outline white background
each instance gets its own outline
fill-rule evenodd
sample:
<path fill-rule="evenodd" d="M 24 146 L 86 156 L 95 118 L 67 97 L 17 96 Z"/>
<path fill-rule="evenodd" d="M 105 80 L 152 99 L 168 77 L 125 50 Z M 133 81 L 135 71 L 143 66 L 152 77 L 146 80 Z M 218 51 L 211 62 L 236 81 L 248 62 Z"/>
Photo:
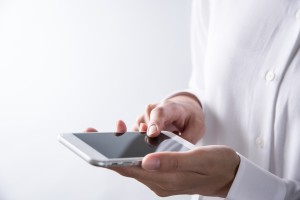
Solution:
<path fill-rule="evenodd" d="M 153 200 L 161 199 L 146 187 L 132 179 L 125 178 L 108 170 L 91 166 L 56 141 L 57 135 L 62 132 L 82 131 L 87 127 L 95 127 L 103 131 L 114 130 L 116 119 L 124 119 L 131 127 L 138 115 L 142 113 L 147 103 L 157 102 L 171 92 L 186 88 L 191 69 L 190 62 L 189 33 L 190 0 L 40 0 L 0 0 L 0 200 L 66 200 L 133 199 Z M 178 196 L 164 199 L 187 199 L 189 196 Z"/>

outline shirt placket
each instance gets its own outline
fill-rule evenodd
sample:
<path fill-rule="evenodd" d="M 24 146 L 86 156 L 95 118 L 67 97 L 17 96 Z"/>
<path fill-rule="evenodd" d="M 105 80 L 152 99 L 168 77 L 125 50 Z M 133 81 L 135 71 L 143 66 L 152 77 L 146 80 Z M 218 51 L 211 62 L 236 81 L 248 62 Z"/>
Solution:
<path fill-rule="evenodd" d="M 255 90 L 254 97 L 255 105 L 253 114 L 251 119 L 253 128 L 250 140 L 250 148 L 252 148 L 250 152 L 249 158 L 262 166 L 264 168 L 268 170 L 274 156 L 274 123 L 276 115 L 276 111 L 277 103 L 278 96 L 280 92 L 280 88 L 281 84 L 293 58 L 294 53 L 299 35 L 300 25 L 300 7 L 299 2 L 289 2 L 286 11 L 284 19 L 278 26 L 278 32 L 273 35 L 273 40 L 268 52 L 265 53 L 265 61 L 260 71 Z"/>

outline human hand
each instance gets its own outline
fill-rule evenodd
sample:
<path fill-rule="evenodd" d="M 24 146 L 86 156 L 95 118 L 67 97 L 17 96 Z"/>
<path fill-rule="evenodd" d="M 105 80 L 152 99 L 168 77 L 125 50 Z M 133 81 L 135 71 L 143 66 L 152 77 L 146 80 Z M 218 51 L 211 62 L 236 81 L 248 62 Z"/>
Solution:
<path fill-rule="evenodd" d="M 198 194 L 208 196 L 213 196 L 226 197 L 231 186 L 240 163 L 240 159 L 236 152 L 228 147 L 227 146 L 216 146 L 209 146 L 201 147 L 185 152 L 158 152 L 151 154 L 149 154 L 143 158 L 141 166 L 123 167 L 111 167 L 110 169 L 124 176 L 134 178 L 148 187 L 158 195 L 163 197 L 167 196 L 183 194 Z M 126 132 L 126 124 L 121 120 L 117 122 L 116 132 Z M 85 132 L 97 132 L 97 130 L 93 128 L 88 128 Z"/>
<path fill-rule="evenodd" d="M 151 104 L 147 105 L 145 112 L 141 116 L 137 118 L 136 124 L 133 126 L 133 130 L 143 132 L 147 132 L 148 137 L 154 137 L 158 135 L 162 130 L 169 131 L 179 134 L 182 137 L 194 144 L 203 136 L 204 132 L 204 115 L 201 107 L 199 103 L 196 98 L 188 95 L 179 95 L 165 100 L 157 104 Z"/>
<path fill-rule="evenodd" d="M 144 157 L 142 162 L 142 166 L 122 167 L 115 167 L 110 169 L 113 170 L 124 176 L 134 178 L 148 187 L 159 196 L 163 197 L 182 194 L 198 194 L 206 196 L 216 196 L 225 198 L 226 197 L 234 179 L 239 165 L 240 159 L 236 152 L 225 146 L 205 146 L 186 152 L 162 152 L 150 154 Z"/>

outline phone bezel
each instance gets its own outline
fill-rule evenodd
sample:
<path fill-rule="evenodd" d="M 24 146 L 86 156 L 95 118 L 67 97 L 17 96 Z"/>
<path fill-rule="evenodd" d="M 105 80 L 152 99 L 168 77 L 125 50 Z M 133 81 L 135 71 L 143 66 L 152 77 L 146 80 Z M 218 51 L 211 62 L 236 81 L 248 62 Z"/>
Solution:
<path fill-rule="evenodd" d="M 76 154 L 86 161 L 92 165 L 102 167 L 125 166 L 127 166 L 140 165 L 143 158 L 143 157 L 121 158 L 113 158 L 115 159 L 108 158 L 84 142 L 74 135 L 75 134 L 83 134 L 83 131 L 79 133 L 67 133 L 59 134 L 58 138 L 59 142 L 60 142 L 67 147 Z M 165 131 L 160 132 L 173 140 L 179 143 L 185 147 L 189 149 L 194 149 L 195 147 L 196 146 L 175 134 L 171 132 Z M 111 132 L 111 134 L 116 134 L 113 132 Z M 106 132 L 105 134 L 110 134 Z"/>

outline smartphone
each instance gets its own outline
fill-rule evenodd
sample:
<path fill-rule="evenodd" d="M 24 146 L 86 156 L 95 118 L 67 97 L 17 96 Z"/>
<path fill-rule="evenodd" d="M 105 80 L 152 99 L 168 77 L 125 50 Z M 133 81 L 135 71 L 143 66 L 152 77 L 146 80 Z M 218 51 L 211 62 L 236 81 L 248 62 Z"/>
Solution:
<path fill-rule="evenodd" d="M 144 132 L 127 132 L 123 133 L 109 132 L 83 133 L 70 133 L 60 134 L 58 138 L 60 142 L 86 161 L 95 166 L 105 167 L 120 166 L 125 166 L 140 165 L 143 157 L 150 153 L 156 152 L 175 151 L 186 151 L 196 148 L 193 144 L 185 140 L 172 132 L 162 131 L 159 136 L 152 138 L 148 137 Z"/>

